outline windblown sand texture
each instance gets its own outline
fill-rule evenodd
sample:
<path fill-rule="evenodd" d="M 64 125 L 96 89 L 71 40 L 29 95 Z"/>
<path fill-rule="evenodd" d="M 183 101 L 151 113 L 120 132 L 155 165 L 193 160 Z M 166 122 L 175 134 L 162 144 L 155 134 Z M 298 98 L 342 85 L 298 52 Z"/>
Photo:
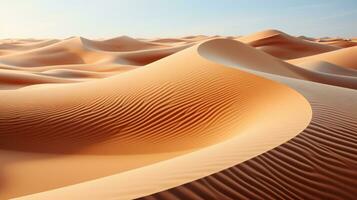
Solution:
<path fill-rule="evenodd" d="M 87 199 L 313 199 L 354 199 L 357 195 L 357 49 L 355 40 L 339 38 L 323 38 L 296 37 L 276 30 L 269 30 L 249 35 L 237 37 L 203 36 L 191 36 L 180 38 L 165 38 L 137 39 L 125 36 L 102 40 L 95 40 L 78 37 L 63 39 L 2 39 L 0 43 L 0 199 L 66 200 Z"/>

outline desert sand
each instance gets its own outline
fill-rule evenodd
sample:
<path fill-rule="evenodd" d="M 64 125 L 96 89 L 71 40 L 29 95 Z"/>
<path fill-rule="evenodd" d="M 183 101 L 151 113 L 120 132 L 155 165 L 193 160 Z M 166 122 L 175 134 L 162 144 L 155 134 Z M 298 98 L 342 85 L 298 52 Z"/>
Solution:
<path fill-rule="evenodd" d="M 139 39 L 126 36 L 97 40 L 78 37 L 63 39 L 0 39 L 0 199 L 148 199 L 352 199 L 357 195 L 354 187 L 357 183 L 357 51 L 353 40 L 340 38 L 324 38 L 296 37 L 277 30 L 267 30 L 245 36 L 189 36 L 181 38 L 163 38 Z"/>

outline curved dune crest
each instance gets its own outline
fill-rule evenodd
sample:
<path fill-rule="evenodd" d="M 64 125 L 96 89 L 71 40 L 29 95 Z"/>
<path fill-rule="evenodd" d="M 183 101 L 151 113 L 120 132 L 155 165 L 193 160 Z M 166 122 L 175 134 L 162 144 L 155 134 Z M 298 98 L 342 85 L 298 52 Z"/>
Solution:
<path fill-rule="evenodd" d="M 215 62 L 230 66 L 234 66 L 237 65 L 245 67 L 249 69 L 265 72 L 287 76 L 297 78 L 303 78 L 302 76 L 290 69 L 295 67 L 286 63 L 285 63 L 280 60 L 275 58 L 270 55 L 263 52 L 259 51 L 240 42 L 232 40 L 226 39 L 214 39 L 204 43 L 200 45 L 198 49 L 198 53 L 204 57 Z"/>
<path fill-rule="evenodd" d="M 120 185 L 114 194 L 128 198 L 139 197 L 185 183 L 221 170 L 260 154 L 292 138 L 307 126 L 312 115 L 309 105 L 302 96 L 286 86 L 209 61 L 198 54 L 195 46 L 149 65 L 129 72 L 104 79 L 88 82 L 59 86 L 54 90 L 47 90 L 47 96 L 41 95 L 46 88 L 38 87 L 26 90 L 1 92 L 0 109 L 4 112 L 0 113 L 0 148 L 8 150 L 16 150 L 49 153 L 73 153 L 101 155 L 105 154 L 134 156 L 138 154 L 152 154 L 166 152 L 195 151 L 189 154 L 108 177 Z M 18 188 L 24 194 L 40 192 L 42 186 L 36 187 L 34 189 Z M 99 198 L 111 191 L 104 190 L 97 194 L 91 194 L 92 198 Z M 80 193 L 71 191 L 70 197 L 66 195 L 62 198 L 77 198 Z M 92 187 L 92 182 L 80 183 L 86 190 Z M 160 178 L 150 179 L 160 171 Z M 269 133 L 269 139 L 260 136 L 264 133 Z M 290 126 L 288 132 L 280 123 Z M 26 103 L 20 100 L 24 98 L 32 99 Z M 172 168 L 176 165 L 183 165 L 180 169 Z M 294 112 L 294 120 L 289 119 Z M 192 169 L 196 169 L 198 173 L 192 173 Z M 122 180 L 130 178 L 130 183 Z M 40 105 L 42 109 L 34 109 Z M 174 176 L 176 170 L 179 177 Z M 13 129 L 6 129 L 9 125 Z"/>

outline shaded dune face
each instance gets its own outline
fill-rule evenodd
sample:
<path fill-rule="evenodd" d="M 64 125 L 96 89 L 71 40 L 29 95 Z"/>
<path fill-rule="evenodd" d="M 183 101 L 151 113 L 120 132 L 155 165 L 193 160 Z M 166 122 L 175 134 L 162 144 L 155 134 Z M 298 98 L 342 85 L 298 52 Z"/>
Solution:
<path fill-rule="evenodd" d="M 65 86 L 57 86 L 52 90 L 46 91 L 46 96 L 42 96 L 44 89 L 36 88 L 13 92 L 3 92 L 1 101 L 0 148 L 27 151 L 65 153 L 82 152 L 103 154 L 110 153 L 144 153 L 185 150 L 197 148 L 218 142 L 234 136 L 238 130 L 246 128 L 257 113 L 261 113 L 268 108 L 267 104 L 281 104 L 281 100 L 289 91 L 280 85 L 253 75 L 224 67 L 200 58 L 191 49 L 143 68 L 110 78 L 87 83 L 82 83 Z M 181 62 L 184 60 L 192 60 L 192 63 Z M 29 100 L 23 103 L 24 98 Z"/>
<path fill-rule="evenodd" d="M 240 42 L 232 40 L 226 39 L 218 39 L 214 40 L 211 40 L 202 44 L 198 49 L 198 53 L 202 56 L 214 62 L 220 63 L 229 66 L 241 66 L 250 69 L 265 72 L 273 73 L 295 78 L 303 78 L 302 76 L 293 70 L 293 66 L 279 60 L 263 52 L 259 51 Z"/>
<path fill-rule="evenodd" d="M 219 43 L 216 43 L 212 40 L 206 42 L 200 47 L 208 47 L 206 48 L 199 48 L 198 52 L 204 57 L 215 62 L 234 67 L 240 67 L 249 71 L 255 71 L 283 76 L 305 80 L 321 83 L 338 86 L 355 89 L 357 88 L 357 78 L 351 74 L 353 76 L 340 76 L 339 71 L 347 71 L 338 66 L 334 66 L 336 73 L 327 73 L 323 71 L 312 68 L 296 66 L 278 59 L 258 50 L 245 45 L 239 42 L 226 39 L 215 39 L 223 41 Z M 332 54 L 336 52 L 337 54 L 338 50 L 330 53 Z"/>

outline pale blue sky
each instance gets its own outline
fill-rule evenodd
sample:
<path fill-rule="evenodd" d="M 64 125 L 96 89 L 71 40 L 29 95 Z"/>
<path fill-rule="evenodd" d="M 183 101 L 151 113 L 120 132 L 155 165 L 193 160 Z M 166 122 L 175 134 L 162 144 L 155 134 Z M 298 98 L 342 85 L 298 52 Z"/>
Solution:
<path fill-rule="evenodd" d="M 31 37 L 53 37 L 62 38 L 72 36 L 82 36 L 91 38 L 106 37 L 113 37 L 121 35 L 127 35 L 135 37 L 171 37 L 201 34 L 210 35 L 242 35 L 270 28 L 278 29 L 293 35 L 321 36 L 332 36 L 357 37 L 357 0 L 214 0 L 101 0 L 0 0 L 0 38 Z"/>

